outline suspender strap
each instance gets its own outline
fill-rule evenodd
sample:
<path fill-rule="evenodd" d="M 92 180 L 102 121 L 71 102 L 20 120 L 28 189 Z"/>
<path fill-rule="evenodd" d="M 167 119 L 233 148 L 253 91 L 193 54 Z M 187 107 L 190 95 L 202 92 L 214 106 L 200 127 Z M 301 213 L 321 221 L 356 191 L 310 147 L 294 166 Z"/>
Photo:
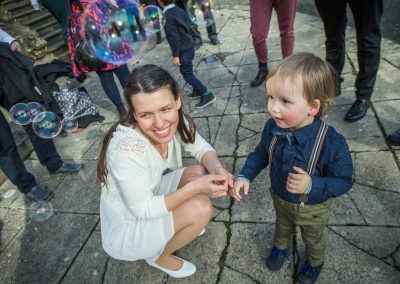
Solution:
<path fill-rule="evenodd" d="M 323 121 L 322 120 L 317 134 L 316 137 L 310 157 L 307 168 L 307 173 L 311 176 L 315 175 L 314 174 L 315 170 L 319 157 L 325 137 L 329 126 L 328 126 L 326 122 Z"/>
<path fill-rule="evenodd" d="M 274 135 L 271 141 L 269 149 L 269 173 L 271 174 L 272 163 L 272 159 L 273 153 L 276 143 L 278 139 L 277 136 Z"/>

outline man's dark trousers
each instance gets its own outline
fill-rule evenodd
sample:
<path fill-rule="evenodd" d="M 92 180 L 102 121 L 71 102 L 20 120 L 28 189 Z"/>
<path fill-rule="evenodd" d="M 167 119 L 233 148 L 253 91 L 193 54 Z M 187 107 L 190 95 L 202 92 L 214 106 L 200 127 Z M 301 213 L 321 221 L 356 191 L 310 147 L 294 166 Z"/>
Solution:
<path fill-rule="evenodd" d="M 321 0 L 314 0 L 323 23 L 326 37 L 326 60 L 334 67 L 339 77 L 342 72 L 345 59 L 345 33 L 347 22 L 346 10 L 348 4 L 353 15 L 357 36 L 357 52 L 359 71 L 356 79 L 355 86 L 357 98 L 364 99 L 369 99 L 373 91 L 380 62 L 380 46 L 381 38 L 380 23 L 383 10 L 383 5 L 382 0 L 370 0 L 366 1 L 358 0 L 337 0 L 333 1 Z"/>
<path fill-rule="evenodd" d="M 0 168 L 10 181 L 23 193 L 28 193 L 36 184 L 34 176 L 27 171 L 23 162 L 18 153 L 16 145 L 9 125 L 2 112 L 0 110 Z M 41 138 L 34 133 L 31 124 L 23 126 L 30 139 L 36 153 L 41 164 L 45 165 L 49 171 L 56 171 L 63 163 L 55 148 L 53 141 L 50 139 L 45 139 Z"/>

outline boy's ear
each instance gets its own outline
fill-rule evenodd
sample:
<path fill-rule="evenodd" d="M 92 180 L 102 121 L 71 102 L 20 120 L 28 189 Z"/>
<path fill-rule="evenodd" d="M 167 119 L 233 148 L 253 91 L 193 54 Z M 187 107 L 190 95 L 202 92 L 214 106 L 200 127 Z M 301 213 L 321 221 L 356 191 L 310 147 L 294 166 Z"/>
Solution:
<path fill-rule="evenodd" d="M 315 117 L 318 113 L 320 109 L 320 104 L 321 104 L 319 99 L 315 99 L 312 103 L 309 104 L 309 113 L 310 115 Z"/>

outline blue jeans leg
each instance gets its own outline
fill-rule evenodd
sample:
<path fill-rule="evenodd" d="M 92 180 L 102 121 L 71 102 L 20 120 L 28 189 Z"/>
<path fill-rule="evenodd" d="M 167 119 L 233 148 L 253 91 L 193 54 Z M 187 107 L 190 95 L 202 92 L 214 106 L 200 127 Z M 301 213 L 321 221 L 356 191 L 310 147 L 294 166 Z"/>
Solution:
<path fill-rule="evenodd" d="M 121 99 L 119 91 L 114 78 L 114 70 L 108 70 L 106 71 L 96 71 L 100 79 L 101 84 L 104 91 L 107 96 L 112 102 L 116 107 L 122 106 L 124 104 L 123 103 Z"/>
<path fill-rule="evenodd" d="M 204 94 L 207 90 L 207 89 L 197 78 L 194 74 L 193 71 L 193 66 L 192 61 L 194 57 L 195 52 L 195 48 L 193 47 L 187 51 L 181 53 L 179 57 L 180 59 L 180 72 L 182 75 L 185 81 L 193 87 L 193 90 L 201 94 Z"/>
<path fill-rule="evenodd" d="M 114 69 L 114 73 L 116 74 L 119 81 L 122 87 L 125 88 L 128 82 L 130 75 L 131 74 L 127 65 L 125 64 L 123 65 L 122 65 L 118 68 Z"/>

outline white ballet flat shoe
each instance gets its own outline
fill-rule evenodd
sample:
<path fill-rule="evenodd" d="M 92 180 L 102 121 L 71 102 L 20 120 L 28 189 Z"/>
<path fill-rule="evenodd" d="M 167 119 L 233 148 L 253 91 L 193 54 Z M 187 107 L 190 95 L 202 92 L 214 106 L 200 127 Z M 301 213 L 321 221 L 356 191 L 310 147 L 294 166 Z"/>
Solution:
<path fill-rule="evenodd" d="M 198 235 L 198 237 L 203 235 L 205 232 L 205 228 L 203 228 L 203 229 Z"/>
<path fill-rule="evenodd" d="M 154 261 L 150 260 L 146 260 L 146 261 L 149 265 L 154 267 L 164 272 L 170 276 L 174 278 L 182 278 L 187 277 L 195 273 L 196 271 L 196 266 L 190 262 L 176 256 L 175 257 L 179 259 L 183 262 L 183 263 L 182 267 L 178 270 L 175 271 L 164 268 L 156 264 Z"/>

